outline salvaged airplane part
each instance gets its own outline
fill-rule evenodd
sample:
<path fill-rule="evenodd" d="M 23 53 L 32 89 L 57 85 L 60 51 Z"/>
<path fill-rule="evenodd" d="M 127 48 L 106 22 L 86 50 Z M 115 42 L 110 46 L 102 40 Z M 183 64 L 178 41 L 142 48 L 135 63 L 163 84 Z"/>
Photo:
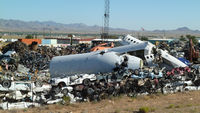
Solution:
<path fill-rule="evenodd" d="M 125 59 L 124 55 L 120 55 L 119 53 L 113 52 L 109 52 L 99 51 L 101 52 L 96 52 L 81 54 L 54 57 L 51 61 L 50 64 L 50 70 L 51 78 L 66 76 L 69 76 L 79 74 L 85 74 L 83 73 L 92 74 L 103 73 L 112 72 L 114 68 L 115 68 L 123 63 Z M 132 56 L 130 57 L 129 55 L 129 59 L 128 62 L 130 61 L 132 61 L 128 64 L 132 64 L 131 62 L 134 62 L 135 66 L 129 66 L 133 68 L 131 69 L 136 69 L 139 67 L 136 65 L 141 63 L 141 59 L 137 57 Z"/>
<path fill-rule="evenodd" d="M 149 42 L 141 42 L 141 41 L 135 44 L 131 44 L 123 46 L 112 48 L 104 51 L 108 52 L 112 52 L 110 51 L 121 53 L 127 53 L 134 56 L 141 58 L 142 58 L 144 61 L 145 59 L 148 64 L 149 65 L 153 65 L 154 56 L 153 51 L 153 50 L 155 47 L 154 45 Z"/>
<path fill-rule="evenodd" d="M 163 62 L 161 65 L 162 67 L 166 67 L 166 68 L 170 69 L 178 67 L 186 67 L 188 66 L 176 58 L 169 54 L 165 51 L 159 49 L 159 52 L 162 58 Z"/>
<path fill-rule="evenodd" d="M 136 44 L 144 42 L 140 40 L 131 36 L 132 35 L 128 35 L 124 37 L 123 37 L 121 42 L 119 42 L 123 45 Z"/>
<path fill-rule="evenodd" d="M 143 67 L 143 60 L 137 57 L 125 54 L 125 55 L 122 56 L 126 56 L 128 58 L 127 67 L 129 69 L 138 69 Z"/>
<path fill-rule="evenodd" d="M 112 51 L 122 53 L 130 53 L 128 54 L 136 56 L 140 58 L 141 58 L 147 62 L 148 66 L 152 66 L 154 64 L 153 62 L 156 56 L 156 52 L 157 54 L 159 51 L 160 56 L 164 59 L 164 65 L 167 66 L 168 69 L 171 69 L 171 67 L 175 68 L 176 67 L 184 67 L 188 66 L 176 58 L 164 51 L 160 49 L 156 49 L 155 45 L 154 45 L 149 42 L 141 41 L 129 35 L 127 35 L 124 39 L 125 42 L 129 43 L 129 45 L 122 46 L 114 48 L 105 51 L 109 52 Z M 133 43 L 136 42 L 138 43 Z M 134 41 L 131 41 L 132 40 Z"/>
<path fill-rule="evenodd" d="M 74 55 L 62 56 L 55 57 L 51 60 L 50 65 L 50 69 L 51 77 L 57 77 L 73 75 L 78 74 L 83 74 L 85 73 L 90 74 L 105 73 L 110 72 L 117 66 L 115 65 L 119 65 L 123 62 L 124 58 L 119 54 L 123 54 L 127 53 L 133 56 L 138 56 L 133 60 L 135 64 L 135 66 L 131 68 L 134 69 L 138 69 L 139 65 L 136 65 L 141 61 L 140 58 L 141 58 L 150 66 L 154 65 L 154 58 L 156 54 L 155 52 L 156 50 L 154 45 L 148 42 L 144 42 L 137 39 L 128 35 L 126 40 L 133 40 L 133 43 L 132 43 L 128 45 L 118 47 L 106 50 L 95 52 Z M 174 57 L 163 51 L 159 54 L 165 59 L 171 63 L 166 62 L 171 65 L 168 67 L 185 67 L 187 66 Z M 138 41 L 135 44 L 134 41 Z M 132 39 L 127 39 L 130 38 Z"/>
<path fill-rule="evenodd" d="M 144 56 L 144 55 L 148 55 L 152 54 L 152 51 L 154 50 L 152 50 L 155 46 L 149 42 L 142 42 L 144 43 L 132 44 L 131 44 L 123 46 L 112 48 L 104 51 L 108 52 L 112 52 L 110 51 L 121 53 L 129 53 L 139 51 L 143 51 L 143 58 Z"/>

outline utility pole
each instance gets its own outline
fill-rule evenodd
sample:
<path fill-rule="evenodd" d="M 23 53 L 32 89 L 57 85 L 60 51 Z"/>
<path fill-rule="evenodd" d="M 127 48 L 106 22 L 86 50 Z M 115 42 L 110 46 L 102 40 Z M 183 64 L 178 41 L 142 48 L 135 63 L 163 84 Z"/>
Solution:
<path fill-rule="evenodd" d="M 109 24 L 110 10 L 110 0 L 105 0 L 105 7 L 104 11 L 105 9 L 104 16 L 104 23 L 103 32 L 101 36 L 102 39 L 108 38 L 109 36 Z"/>

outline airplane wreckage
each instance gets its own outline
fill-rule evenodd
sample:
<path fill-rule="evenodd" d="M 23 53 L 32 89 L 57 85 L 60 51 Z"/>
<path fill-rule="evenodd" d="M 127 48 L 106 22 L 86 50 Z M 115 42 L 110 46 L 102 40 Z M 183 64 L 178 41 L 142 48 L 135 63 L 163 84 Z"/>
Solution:
<path fill-rule="evenodd" d="M 93 52 L 77 54 L 73 54 L 62 56 L 57 56 L 52 58 L 49 63 L 49 68 L 50 78 L 47 84 L 42 84 L 37 80 L 33 82 L 31 81 L 24 81 L 18 82 L 11 79 L 2 81 L 0 85 L 0 91 L 6 92 L 0 96 L 3 97 L 3 103 L 0 103 L 0 107 L 3 109 L 26 108 L 33 106 L 39 106 L 48 104 L 52 104 L 60 102 L 64 104 L 66 103 L 65 98 L 66 96 L 70 98 L 70 102 L 88 101 L 98 101 L 109 96 L 117 96 L 120 94 L 125 94 L 129 96 L 133 96 L 145 94 L 150 94 L 159 92 L 166 93 L 172 93 L 180 91 L 195 90 L 200 90 L 200 66 L 190 67 L 170 54 L 166 51 L 158 48 L 149 42 L 139 40 L 127 34 L 119 43 L 120 46 L 103 50 Z M 22 66 L 19 67 L 24 70 L 28 73 L 29 69 Z M 42 62 L 38 63 L 42 65 Z"/>
<path fill-rule="evenodd" d="M 68 75 L 83 74 L 85 73 L 90 74 L 105 73 L 112 72 L 114 68 L 118 68 L 121 65 L 126 65 L 125 67 L 128 69 L 134 69 L 132 70 L 138 69 L 143 67 L 143 65 L 150 66 L 155 66 L 156 64 L 160 67 L 166 67 L 171 69 L 173 68 L 180 67 L 184 67 L 188 66 L 176 58 L 172 56 L 166 52 L 160 49 L 156 49 L 154 45 L 148 42 L 144 42 L 137 39 L 129 35 L 128 35 L 123 39 L 124 40 L 120 43 L 125 45 L 109 49 L 99 51 L 95 52 L 80 54 L 71 55 L 63 56 L 58 56 L 53 58 L 50 63 L 50 73 L 53 78 L 55 77 L 68 76 Z"/>

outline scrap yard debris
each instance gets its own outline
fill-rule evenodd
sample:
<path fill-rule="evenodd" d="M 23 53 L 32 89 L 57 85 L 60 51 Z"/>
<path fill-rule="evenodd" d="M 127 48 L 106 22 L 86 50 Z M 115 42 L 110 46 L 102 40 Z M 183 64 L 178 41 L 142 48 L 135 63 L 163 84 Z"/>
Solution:
<path fill-rule="evenodd" d="M 145 42 L 137 39 L 127 34 L 120 42 L 120 46 L 116 47 L 108 48 L 105 50 L 99 50 L 92 52 L 90 46 L 86 44 L 80 44 L 75 46 L 59 47 L 38 46 L 38 42 L 32 42 L 29 46 L 19 41 L 9 43 L 2 47 L 1 46 L 0 69 L 0 97 L 1 101 L 0 106 L 3 109 L 10 109 L 36 107 L 49 104 L 61 103 L 64 104 L 68 102 L 97 101 L 113 96 L 118 96 L 122 94 L 133 97 L 134 96 L 152 94 L 162 92 L 163 94 L 194 90 L 200 90 L 200 64 L 195 64 L 189 61 L 194 60 L 198 62 L 199 56 L 197 55 L 198 51 L 195 51 L 194 46 L 191 42 L 187 45 L 180 41 L 174 41 L 170 44 L 162 43 L 160 45 L 156 46 L 149 42 Z M 189 57 L 185 46 L 186 46 L 192 50 Z M 186 56 L 190 58 L 186 61 Z M 195 53 L 195 57 L 191 55 Z"/>

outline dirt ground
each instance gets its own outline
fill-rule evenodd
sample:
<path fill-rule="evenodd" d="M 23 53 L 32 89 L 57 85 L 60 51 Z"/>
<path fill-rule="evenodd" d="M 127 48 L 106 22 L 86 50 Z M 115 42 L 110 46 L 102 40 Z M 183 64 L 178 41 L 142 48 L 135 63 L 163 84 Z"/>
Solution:
<path fill-rule="evenodd" d="M 109 98 L 111 99 L 106 99 L 99 102 L 88 102 L 78 103 L 67 105 L 63 105 L 59 104 L 42 106 L 38 108 L 33 108 L 17 110 L 5 110 L 7 111 L 0 110 L 0 113 L 138 113 L 139 109 L 145 109 L 150 113 L 200 113 L 200 91 L 194 91 L 192 92 L 187 92 L 172 94 L 162 95 L 164 94 L 158 94 L 146 96 L 139 96 L 135 98 L 131 97 L 124 96 L 114 97 Z"/>

